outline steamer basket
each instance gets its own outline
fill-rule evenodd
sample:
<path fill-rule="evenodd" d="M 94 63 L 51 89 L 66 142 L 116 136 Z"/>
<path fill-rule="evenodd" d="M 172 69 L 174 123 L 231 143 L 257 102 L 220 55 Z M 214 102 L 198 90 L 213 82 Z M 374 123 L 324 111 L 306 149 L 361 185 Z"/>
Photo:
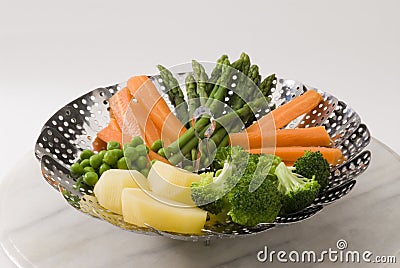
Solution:
<path fill-rule="evenodd" d="M 283 224 L 292 224 L 310 218 L 330 204 L 338 200 L 350 192 L 356 184 L 356 178 L 367 169 L 371 159 L 371 152 L 364 149 L 370 141 L 370 134 L 366 125 L 362 123 L 358 114 L 344 102 L 339 100 L 327 92 L 306 86 L 296 81 L 278 78 L 270 96 L 272 107 L 278 107 L 312 88 L 322 94 L 323 100 L 313 111 L 296 119 L 286 126 L 286 128 L 324 126 L 332 139 L 335 147 L 340 149 L 346 158 L 345 162 L 331 168 L 331 175 L 329 185 L 310 206 L 299 212 L 282 217 L 278 217 L 273 223 L 260 224 L 252 228 L 248 228 L 234 224 L 218 225 L 204 229 L 202 235 L 186 235 L 160 231 L 150 226 L 143 228 L 124 222 L 122 216 L 113 213 L 101 207 L 98 203 L 90 190 L 72 188 L 76 180 L 69 175 L 69 168 L 78 158 L 80 152 L 85 149 L 90 149 L 97 132 L 109 123 L 108 99 L 119 90 L 126 86 L 126 82 L 102 88 L 97 88 L 67 104 L 54 114 L 44 125 L 35 146 L 35 154 L 40 163 L 43 176 L 48 183 L 56 190 L 62 193 L 66 190 L 70 192 L 59 196 L 66 199 L 71 206 L 84 213 L 108 222 L 125 230 L 150 235 L 160 235 L 175 239 L 190 241 L 209 241 L 216 238 L 228 238 L 241 237 L 258 234 Z M 162 80 L 159 76 L 150 77 L 163 97 L 167 100 Z M 188 73 L 176 73 L 177 81 L 183 81 Z M 269 110 L 261 111 L 259 116 L 270 111 Z"/>

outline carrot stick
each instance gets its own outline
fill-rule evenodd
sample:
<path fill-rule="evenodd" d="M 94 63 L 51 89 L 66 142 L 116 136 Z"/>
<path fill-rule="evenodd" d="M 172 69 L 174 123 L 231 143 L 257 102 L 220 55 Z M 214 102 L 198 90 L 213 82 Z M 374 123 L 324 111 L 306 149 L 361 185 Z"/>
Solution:
<path fill-rule="evenodd" d="M 155 152 L 150 150 L 148 155 L 151 161 L 152 160 L 156 160 L 161 161 L 165 163 L 170 164 L 168 160 L 163 157 L 159 155 Z"/>
<path fill-rule="evenodd" d="M 147 145 L 150 146 L 157 140 L 159 140 L 161 137 L 160 131 L 158 129 L 152 121 L 150 117 L 148 116 L 147 112 L 140 103 L 136 102 L 132 102 L 129 107 L 128 112 L 130 112 L 135 115 L 135 117 L 141 130 L 142 134 L 141 136 L 145 139 Z"/>
<path fill-rule="evenodd" d="M 149 80 L 148 76 L 142 75 L 140 76 L 135 76 L 130 78 L 127 83 L 127 86 L 132 96 L 135 96 L 136 93 L 141 87 L 143 85 Z"/>
<path fill-rule="evenodd" d="M 323 97 L 317 92 L 313 90 L 309 90 L 302 95 L 295 98 L 289 102 L 277 108 L 270 113 L 264 116 L 253 124 L 247 128 L 247 132 L 258 132 L 270 129 L 272 128 L 279 129 L 283 127 L 295 119 L 299 116 L 305 113 L 309 112 L 313 109 L 319 104 Z"/>
<path fill-rule="evenodd" d="M 239 145 L 244 148 L 254 148 L 271 147 L 275 146 L 279 147 L 298 146 L 328 146 L 331 144 L 331 140 L 328 134 L 323 126 L 317 126 L 319 127 L 302 128 L 288 129 L 283 129 L 273 130 L 263 133 L 262 137 L 259 133 L 254 132 L 246 133 L 248 132 L 234 133 L 230 134 L 230 144 L 234 146 Z"/>
<path fill-rule="evenodd" d="M 117 141 L 121 143 L 122 145 L 122 133 L 120 128 L 116 120 L 117 119 L 111 119 L 107 127 L 106 127 L 97 133 L 97 137 L 105 142 L 113 141 Z"/>
<path fill-rule="evenodd" d="M 323 156 L 328 162 L 330 164 L 335 165 L 340 163 L 345 159 L 340 150 L 336 148 L 316 147 L 306 147 L 294 146 L 292 147 L 278 147 L 274 148 L 268 147 L 266 148 L 248 149 L 249 152 L 253 154 L 267 153 L 268 154 L 274 154 L 278 156 L 285 162 L 295 162 L 299 157 L 303 156 L 305 151 L 310 151 L 314 152 L 319 150 Z"/>
<path fill-rule="evenodd" d="M 109 104 L 112 111 L 113 115 L 117 121 L 119 126 L 121 130 L 124 128 L 125 119 L 125 115 L 128 108 L 129 104 L 133 98 L 128 88 L 126 87 L 119 91 L 109 99 Z"/>
<path fill-rule="evenodd" d="M 173 115 L 165 101 L 160 95 L 158 91 L 150 79 L 146 76 L 141 76 L 137 77 L 132 77 L 128 82 L 128 87 L 130 91 L 137 100 L 143 107 L 147 112 L 149 116 L 155 125 L 162 134 L 162 139 L 168 141 L 174 141 L 178 137 L 184 133 L 186 129 L 180 121 Z M 164 144 L 167 146 L 169 144 Z"/>

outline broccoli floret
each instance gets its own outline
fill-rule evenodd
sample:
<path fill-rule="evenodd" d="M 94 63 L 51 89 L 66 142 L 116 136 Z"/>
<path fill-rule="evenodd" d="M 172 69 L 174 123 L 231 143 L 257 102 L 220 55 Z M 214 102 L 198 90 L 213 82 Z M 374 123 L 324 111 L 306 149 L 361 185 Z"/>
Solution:
<path fill-rule="evenodd" d="M 294 163 L 295 172 L 307 178 L 311 178 L 314 176 L 315 180 L 320 184 L 322 190 L 327 186 L 329 182 L 330 170 L 329 165 L 327 161 L 320 152 L 312 152 L 308 151 Z"/>
<path fill-rule="evenodd" d="M 282 194 L 277 190 L 278 184 L 275 176 L 271 175 L 266 176 L 259 187 L 255 191 L 251 192 L 249 190 L 249 185 L 254 178 L 252 174 L 245 174 L 233 190 L 228 194 L 228 198 L 231 208 L 228 214 L 232 219 L 233 222 L 246 226 L 254 226 L 260 223 L 268 223 L 273 222 L 279 213 L 282 206 L 281 199 L 282 201 Z"/>
<path fill-rule="evenodd" d="M 217 150 L 214 161 L 213 162 L 215 168 L 218 169 L 222 169 L 227 160 L 230 164 L 231 162 L 234 167 L 235 173 L 238 174 L 240 173 L 243 174 L 247 166 L 251 164 L 254 159 L 251 154 L 247 153 L 242 147 L 238 146 L 234 146 L 232 147 L 222 147 Z M 257 158 L 257 155 L 254 156 Z"/>
<path fill-rule="evenodd" d="M 314 201 L 318 194 L 320 187 L 319 183 L 315 180 L 313 175 L 310 179 L 294 173 L 289 169 L 286 166 L 282 161 L 275 169 L 275 174 L 279 182 L 278 186 L 278 190 L 284 195 L 282 200 L 283 204 L 281 214 L 293 213 L 301 210 L 307 207 Z"/>
<path fill-rule="evenodd" d="M 254 226 L 260 223 L 268 223 L 273 222 L 281 210 L 282 204 L 282 195 L 278 188 L 278 181 L 274 173 L 276 166 L 281 162 L 281 158 L 271 155 L 259 155 L 247 153 L 244 149 L 239 146 L 218 149 L 214 162 L 214 167 L 221 168 L 224 164 L 223 174 L 228 164 L 231 169 L 231 174 L 227 176 L 227 172 L 221 179 L 214 178 L 211 184 L 209 178 L 198 183 L 192 185 L 192 198 L 199 207 L 215 215 L 209 215 L 211 220 L 220 219 L 224 219 L 223 221 L 230 217 L 232 221 L 238 224 L 246 226 Z"/>
<path fill-rule="evenodd" d="M 206 173 L 200 174 L 201 178 L 200 182 L 196 182 L 192 183 L 191 188 L 191 195 L 192 199 L 198 207 L 207 211 L 215 215 L 226 212 L 229 206 L 225 196 L 234 186 L 237 183 L 233 180 L 235 179 L 232 175 L 232 165 L 226 162 L 222 171 L 216 178 L 213 173 Z"/>

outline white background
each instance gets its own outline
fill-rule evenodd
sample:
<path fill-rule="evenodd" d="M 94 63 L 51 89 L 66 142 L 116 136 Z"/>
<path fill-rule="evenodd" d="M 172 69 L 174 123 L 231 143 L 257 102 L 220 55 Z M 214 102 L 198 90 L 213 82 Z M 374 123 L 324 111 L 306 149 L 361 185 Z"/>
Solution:
<path fill-rule="evenodd" d="M 126 80 L 132 75 L 156 73 L 155 64 L 170 66 L 186 62 L 194 59 L 212 62 L 225 52 L 234 60 L 244 51 L 248 53 L 264 75 L 275 72 L 282 77 L 299 80 L 331 93 L 350 104 L 361 116 L 373 135 L 400 153 L 399 125 L 400 69 L 400 6 L 398 1 L 296 1 L 140 1 L 14 1 L 0 0 L 0 113 L 1 117 L 0 146 L 0 177 L 4 176 L 17 163 L 20 156 L 32 149 L 42 125 L 58 109 L 71 100 L 96 87 L 109 85 Z M 34 179 L 38 178 L 40 174 L 31 174 Z M 18 163 L 19 168 L 23 168 L 23 163 Z"/>

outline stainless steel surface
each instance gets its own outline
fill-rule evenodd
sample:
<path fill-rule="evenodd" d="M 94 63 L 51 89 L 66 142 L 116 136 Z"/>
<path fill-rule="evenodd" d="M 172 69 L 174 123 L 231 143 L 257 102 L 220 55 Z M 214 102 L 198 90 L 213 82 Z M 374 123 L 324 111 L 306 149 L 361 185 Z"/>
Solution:
<path fill-rule="evenodd" d="M 330 182 L 327 188 L 315 201 L 312 205 L 300 212 L 277 218 L 274 223 L 260 224 L 252 228 L 246 228 L 233 224 L 214 226 L 210 229 L 204 231 L 202 235 L 184 235 L 160 231 L 153 228 L 140 228 L 123 221 L 122 216 L 114 214 L 100 206 L 91 195 L 93 193 L 84 189 L 77 190 L 72 187 L 75 181 L 69 174 L 69 166 L 76 161 L 80 151 L 91 147 L 97 132 L 109 122 L 108 107 L 108 98 L 126 85 L 123 83 L 107 87 L 95 89 L 63 107 L 46 122 L 35 146 L 35 155 L 41 163 L 42 173 L 47 182 L 60 192 L 64 189 L 70 191 L 72 195 L 67 201 L 78 210 L 127 230 L 150 235 L 160 235 L 176 239 L 191 241 L 208 240 L 216 238 L 229 238 L 253 235 L 264 232 L 281 224 L 289 224 L 301 221 L 314 216 L 326 206 L 344 196 L 351 191 L 356 183 L 356 177 L 362 173 L 369 165 L 371 158 L 371 153 L 364 150 L 370 140 L 370 134 L 367 127 L 362 123 L 358 114 L 343 102 L 326 92 L 315 89 L 323 95 L 323 99 L 316 109 L 305 115 L 298 118 L 287 125 L 288 128 L 324 125 L 334 142 L 334 147 L 340 148 L 348 160 L 332 168 Z M 272 104 L 278 107 L 312 88 L 295 81 L 278 78 L 275 87 L 270 96 Z M 179 74 L 181 82 L 186 74 Z M 159 77 L 154 77 L 152 81 L 159 81 Z M 161 92 L 160 83 L 155 83 Z M 79 206 L 75 199 L 80 199 Z"/>

